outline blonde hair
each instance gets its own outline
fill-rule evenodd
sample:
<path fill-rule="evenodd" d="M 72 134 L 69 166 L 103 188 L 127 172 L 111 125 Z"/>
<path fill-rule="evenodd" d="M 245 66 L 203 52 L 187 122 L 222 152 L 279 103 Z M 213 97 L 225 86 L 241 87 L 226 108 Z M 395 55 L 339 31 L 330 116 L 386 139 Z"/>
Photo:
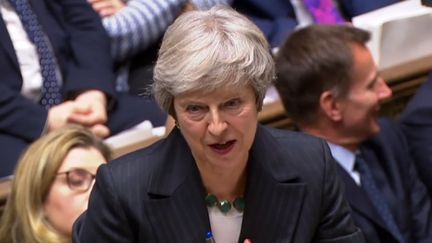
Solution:
<path fill-rule="evenodd" d="M 174 97 L 194 91 L 211 92 L 218 88 L 227 86 L 235 88 L 242 88 L 249 85 L 254 89 L 257 100 L 257 106 L 260 110 L 267 89 L 275 77 L 275 68 L 269 45 L 265 37 L 258 27 L 247 18 L 229 7 L 216 6 L 206 11 L 193 11 L 187 12 L 178 17 L 174 23 L 167 29 L 162 42 L 154 72 L 154 96 L 162 109 L 174 116 L 173 103 Z"/>
<path fill-rule="evenodd" d="M 67 236 L 62 235 L 53 228 L 44 216 L 43 205 L 59 168 L 70 150 L 77 147 L 95 147 L 108 161 L 111 156 L 109 148 L 103 142 L 96 138 L 89 132 L 82 127 L 72 126 L 61 130 L 50 133 L 40 138 L 30 145 L 19 160 L 15 172 L 11 190 L 2 218 L 0 220 L 0 242 L 27 243 L 50 243 L 71 242 L 71 238 Z"/>

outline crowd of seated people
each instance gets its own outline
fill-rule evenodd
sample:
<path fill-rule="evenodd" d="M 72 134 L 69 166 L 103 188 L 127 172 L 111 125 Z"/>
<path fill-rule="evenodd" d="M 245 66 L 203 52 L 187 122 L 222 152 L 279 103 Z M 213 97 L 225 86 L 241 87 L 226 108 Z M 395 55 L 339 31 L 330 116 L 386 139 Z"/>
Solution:
<path fill-rule="evenodd" d="M 164 126 L 168 114 L 173 115 L 177 124 L 173 133 L 194 132 L 187 121 L 178 116 L 181 110 L 175 110 L 174 102 L 170 105 L 153 100 L 153 70 L 162 37 L 169 25 L 183 12 L 206 9 L 218 4 L 231 5 L 237 10 L 251 19 L 262 31 L 272 47 L 281 48 L 276 56 L 277 79 L 276 85 L 288 116 L 294 119 L 301 132 L 325 139 L 335 160 L 337 176 L 345 189 L 339 193 L 350 204 L 352 221 L 362 232 L 363 236 L 358 236 L 348 222 L 344 229 L 351 232 L 354 241 L 364 242 L 432 242 L 432 218 L 430 197 L 432 176 L 431 106 L 428 97 L 431 91 L 432 77 L 420 89 L 401 116 L 401 122 L 378 119 L 377 114 L 382 101 L 391 97 L 391 90 L 380 77 L 369 51 L 365 47 L 369 34 L 356 28 L 344 26 L 322 26 L 304 27 L 314 23 L 344 23 L 359 14 L 400 1 L 393 0 L 365 1 L 335 1 L 334 7 L 340 11 L 329 20 L 322 20 L 309 7 L 307 1 L 266 1 L 242 0 L 183 1 L 103 0 L 43 1 L 37 7 L 32 6 L 46 44 L 38 43 L 26 23 L 31 18 L 22 14 L 20 0 L 9 0 L 1 2 L 0 34 L 5 49 L 0 49 L 0 58 L 5 64 L 0 70 L 3 75 L 0 88 L 5 94 L 0 100 L 0 144 L 5 150 L 0 177 L 11 175 L 15 169 L 11 192 L 3 215 L 0 219 L 0 242 L 70 242 L 73 221 L 85 210 L 98 166 L 110 160 L 109 149 L 99 140 L 121 132 L 149 119 L 156 126 Z M 238 228 L 239 232 L 224 234 L 213 211 L 209 209 L 210 229 L 219 238 L 261 239 L 271 239 L 267 235 Z M 94 239 L 92 216 L 100 217 L 98 201 L 93 203 L 92 212 L 81 220 L 76 229 L 75 240 Z M 205 189 L 222 198 L 228 197 L 233 208 L 236 197 L 220 192 L 221 187 L 213 187 L 211 176 L 203 181 Z M 193 134 L 184 134 L 202 176 L 208 176 L 209 171 L 202 168 L 201 159 L 194 150 Z M 46 45 L 54 57 L 54 69 L 47 67 L 40 45 Z M 243 196 L 247 194 L 244 183 L 233 188 Z M 116 163 L 129 163 L 140 158 L 131 157 Z M 56 84 L 46 73 L 54 70 Z M 143 237 L 162 237 L 157 232 Z M 183 98 L 183 94 L 174 94 L 173 99 Z M 236 179 L 242 181 L 248 176 L 242 175 Z M 345 206 L 339 204 L 341 212 L 345 212 Z M 221 135 L 220 147 L 226 138 Z M 70 127 L 72 123 L 83 127 Z M 86 186 L 79 189 L 78 183 Z M 75 165 L 75 161 L 86 161 Z M 124 170 L 115 167 L 114 171 Z"/>

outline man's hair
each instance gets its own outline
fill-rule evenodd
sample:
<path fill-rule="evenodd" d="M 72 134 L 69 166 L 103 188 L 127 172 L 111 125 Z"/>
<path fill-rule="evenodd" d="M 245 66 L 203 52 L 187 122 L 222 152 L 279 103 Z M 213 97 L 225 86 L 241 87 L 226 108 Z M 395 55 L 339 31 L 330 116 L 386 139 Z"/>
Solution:
<path fill-rule="evenodd" d="M 327 90 L 332 90 L 337 97 L 346 97 L 353 77 L 354 59 L 352 51 L 354 45 L 359 45 L 364 46 L 366 42 L 370 39 L 370 34 L 363 30 L 349 26 L 341 25 L 313 25 L 294 32 L 287 40 L 281 48 L 276 58 L 276 64 L 278 77 L 275 85 L 279 93 L 286 111 L 293 120 L 305 124 L 310 124 L 316 120 L 319 107 L 319 102 L 321 94 Z"/>

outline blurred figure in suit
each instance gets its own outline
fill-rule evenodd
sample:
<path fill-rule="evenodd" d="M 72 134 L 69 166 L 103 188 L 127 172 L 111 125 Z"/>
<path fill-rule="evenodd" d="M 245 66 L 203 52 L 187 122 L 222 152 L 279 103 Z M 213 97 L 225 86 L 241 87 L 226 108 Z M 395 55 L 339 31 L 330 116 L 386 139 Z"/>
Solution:
<path fill-rule="evenodd" d="M 0 90 L 2 94 L 0 98 L 0 147 L 2 147 L 2 161 L 0 165 L 0 177 L 11 175 L 20 154 L 26 146 L 47 132 L 59 129 L 70 123 L 81 124 L 100 137 L 106 137 L 120 132 L 141 123 L 155 109 L 146 109 L 145 104 L 132 102 L 136 98 L 115 92 L 113 64 L 110 54 L 110 43 L 99 17 L 85 0 L 60 1 L 6 0 L 0 2 Z"/>
<path fill-rule="evenodd" d="M 400 118 L 405 133 L 408 139 L 412 154 L 420 175 L 428 189 L 431 196 L 432 194 L 432 102 L 431 98 L 432 90 L 432 74 L 430 74 L 426 82 L 420 87 L 407 105 Z"/>
<path fill-rule="evenodd" d="M 307 6 L 305 2 L 311 2 L 322 8 L 328 8 L 329 4 L 333 4 L 339 15 L 347 21 L 356 16 L 400 1 L 401 0 L 314 0 L 269 0 L 265 1 L 257 0 L 234 0 L 233 5 L 237 10 L 251 18 L 260 28 L 264 32 L 272 47 L 279 47 L 288 36 L 292 32 L 297 28 L 306 26 L 315 23 L 320 23 L 320 20 L 315 18 Z"/>

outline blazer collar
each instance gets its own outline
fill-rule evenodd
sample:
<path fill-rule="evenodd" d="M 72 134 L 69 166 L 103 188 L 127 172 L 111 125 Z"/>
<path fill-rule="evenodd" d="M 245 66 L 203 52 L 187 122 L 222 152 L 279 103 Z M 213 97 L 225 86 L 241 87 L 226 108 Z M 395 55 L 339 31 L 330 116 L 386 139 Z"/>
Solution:
<path fill-rule="evenodd" d="M 15 53 L 15 49 L 14 48 L 11 40 L 9 34 L 6 24 L 0 10 L 0 45 L 4 50 L 11 61 L 17 69 L 19 72 L 19 65 L 17 57 Z"/>
<path fill-rule="evenodd" d="M 294 166 L 290 166 L 291 161 L 280 156 L 281 152 L 280 143 L 277 142 L 269 129 L 259 126 L 257 132 L 255 141 L 251 149 L 250 158 L 248 166 L 248 175 L 246 193 L 246 202 L 240 238 L 240 243 L 246 238 L 250 239 L 254 242 L 291 242 L 293 237 L 300 214 L 306 190 L 306 184 L 299 180 L 299 175 Z"/>
<path fill-rule="evenodd" d="M 280 146 L 267 129 L 258 125 L 256 137 L 250 152 L 250 158 L 248 162 L 248 173 L 246 193 L 245 197 L 246 203 L 239 242 L 243 242 L 246 237 L 258 242 L 274 242 L 285 241 L 289 242 L 292 238 L 301 210 L 301 206 L 304 199 L 306 185 L 299 181 L 299 177 L 293 166 L 289 166 L 289 159 L 282 160 L 278 150 Z M 167 146 L 162 146 L 165 150 L 160 154 L 165 154 L 150 181 L 148 190 L 149 200 L 145 202 L 145 209 L 159 242 L 172 242 L 182 240 L 186 242 L 202 242 L 207 232 L 211 230 L 207 210 L 204 199 L 205 193 L 198 170 L 191 154 L 190 150 L 178 129 L 174 129 L 165 142 Z"/>
<path fill-rule="evenodd" d="M 149 182 L 149 186 L 147 190 L 148 200 L 144 201 L 146 213 L 158 242 L 203 242 L 210 227 L 207 210 L 204 199 L 205 193 L 198 170 L 195 163 L 189 148 L 180 131 L 175 127 L 168 137 L 156 149 L 158 156 L 154 156 L 157 167 L 151 177 Z"/>

